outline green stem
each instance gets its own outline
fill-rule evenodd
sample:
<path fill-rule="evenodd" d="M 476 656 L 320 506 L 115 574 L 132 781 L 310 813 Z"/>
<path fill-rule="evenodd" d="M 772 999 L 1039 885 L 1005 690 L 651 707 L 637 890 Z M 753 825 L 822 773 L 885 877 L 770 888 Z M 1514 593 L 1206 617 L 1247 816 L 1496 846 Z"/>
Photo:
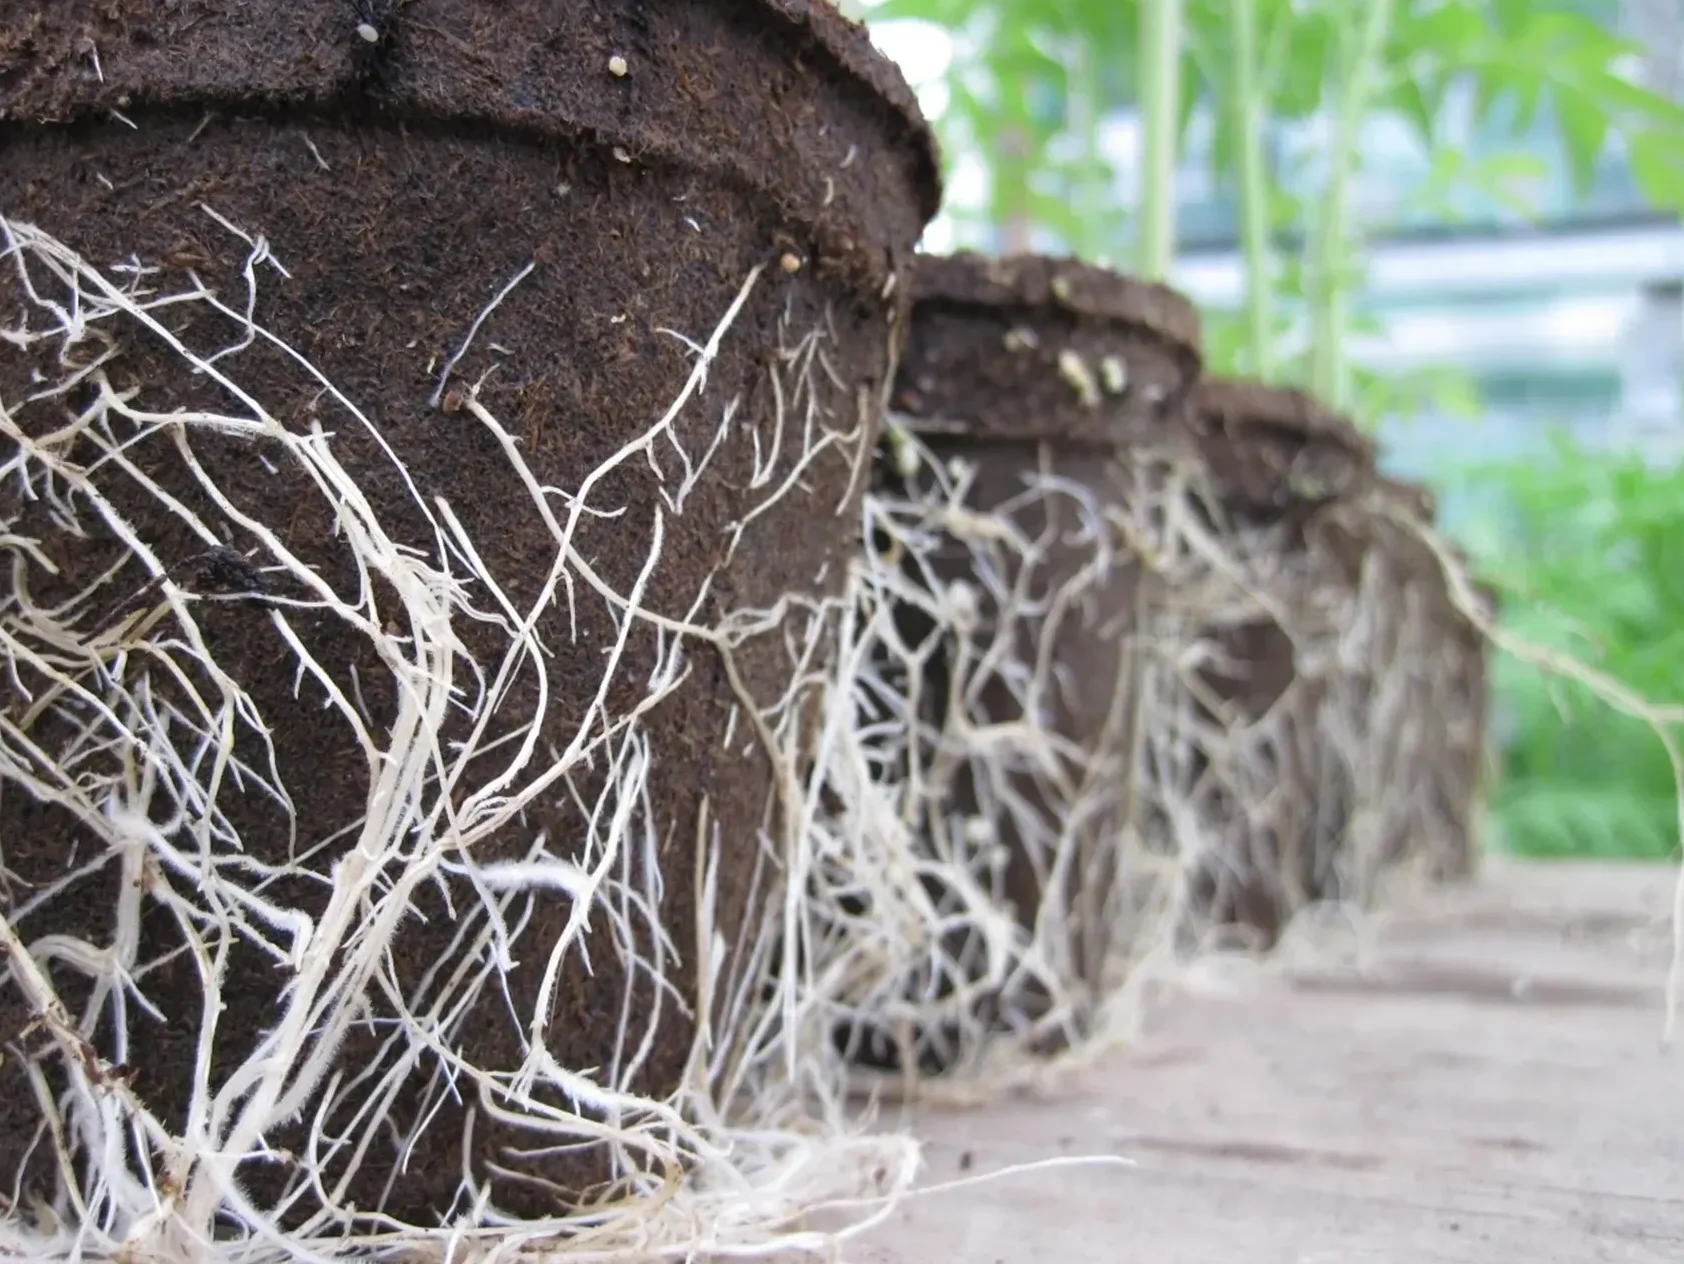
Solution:
<path fill-rule="evenodd" d="M 1182 41 L 1183 0 L 1141 0 L 1141 109 L 1144 137 L 1138 275 L 1146 281 L 1166 280 L 1175 252 L 1175 180 Z"/>
<path fill-rule="evenodd" d="M 1369 0 L 1355 58 L 1346 67 L 1332 154 L 1329 183 L 1320 230 L 1313 280 L 1315 295 L 1312 307 L 1311 389 L 1324 403 L 1338 410 L 1348 407 L 1348 379 L 1344 342 L 1347 300 L 1344 276 L 1348 230 L 1350 187 L 1357 156 L 1357 146 L 1390 27 L 1394 0 Z"/>
<path fill-rule="evenodd" d="M 1102 221 L 1105 207 L 1106 193 L 1099 147 L 1100 95 L 1096 60 L 1091 41 L 1077 40 L 1073 50 L 1069 86 L 1073 126 L 1082 146 L 1076 192 L 1076 209 L 1081 238 L 1072 244 L 1080 256 L 1091 260 L 1099 253 L 1104 237 Z"/>
<path fill-rule="evenodd" d="M 1235 61 L 1232 70 L 1236 109 L 1241 236 L 1247 282 L 1246 307 L 1254 369 L 1259 380 L 1274 381 L 1274 331 L 1267 176 L 1263 156 L 1263 103 L 1258 84 L 1257 14 L 1255 0 L 1234 0 L 1233 12 Z"/>

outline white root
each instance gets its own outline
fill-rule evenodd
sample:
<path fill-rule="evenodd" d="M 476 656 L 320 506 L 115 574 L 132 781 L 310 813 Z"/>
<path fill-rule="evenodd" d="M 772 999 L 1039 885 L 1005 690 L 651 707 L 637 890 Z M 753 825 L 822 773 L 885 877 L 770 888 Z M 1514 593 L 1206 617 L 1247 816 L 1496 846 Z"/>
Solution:
<path fill-rule="evenodd" d="M 541 590 L 507 591 L 450 505 L 409 494 L 432 540 L 398 539 L 339 459 L 334 431 L 361 428 L 404 470 L 357 402 L 253 318 L 266 243 L 215 217 L 250 246 L 245 295 L 230 304 L 202 287 L 166 293 L 155 270 L 103 273 L 40 228 L 0 218 L 0 278 L 24 319 L 0 332 L 0 356 L 47 368 L 23 398 L 0 399 L 0 551 L 13 579 L 0 598 L 0 641 L 15 707 L 0 711 L 0 796 L 54 803 L 79 824 L 79 854 L 51 890 L 7 885 L 8 827 L 0 827 L 0 983 L 38 1017 L 24 1048 L 59 1186 L 38 1206 L 0 1190 L 0 1253 L 19 1260 L 278 1261 L 377 1251 L 456 1261 L 514 1255 L 605 1261 L 832 1249 L 842 1235 L 794 1228 L 803 1208 L 854 1199 L 862 1224 L 910 1181 L 917 1151 L 907 1140 L 815 1127 L 772 1082 L 800 1032 L 780 1020 L 808 1003 L 809 976 L 779 970 L 776 927 L 809 914 L 783 897 L 784 873 L 811 866 L 798 766 L 845 602 L 796 594 L 699 623 L 713 577 L 672 609 L 648 603 L 655 579 L 673 565 L 670 530 L 727 446 L 751 444 L 733 400 L 713 422 L 698 415 L 709 370 L 761 280 L 758 268 L 705 340 L 671 409 L 568 492 L 545 486 L 475 388 L 463 384 L 457 418 L 492 435 L 526 497 L 507 508 L 549 531 L 554 557 Z M 208 648 L 199 623 L 203 602 L 118 512 L 117 491 L 145 493 L 201 541 L 243 554 L 273 596 L 258 616 L 290 654 L 301 706 L 321 703 L 361 749 L 368 808 L 341 840 L 301 839 L 288 863 L 265 866 L 246 856 L 226 802 L 233 791 L 265 800 L 286 821 L 309 787 L 267 753 L 242 763 L 234 749 L 268 752 L 266 716 Z M 542 1146 L 607 1143 L 619 1177 L 611 1200 L 575 1217 L 510 1225 L 491 1217 L 463 1167 L 464 1211 L 443 1230 L 351 1215 L 343 1190 L 374 1147 L 411 1146 L 384 1119 L 405 1086 L 429 1108 L 453 1093 Z M 703 821 L 695 927 L 659 923 L 663 813 L 651 795 L 662 759 L 647 720 L 705 655 L 726 663 L 746 732 L 774 772 L 760 838 L 722 838 Z M 461 1017 L 517 958 L 543 969 L 543 996 L 604 952 L 661 1000 L 645 1032 L 622 1011 L 613 1059 L 602 1067 L 567 1067 L 544 1046 L 546 1002 L 508 1017 L 525 1031 L 524 1065 L 492 1072 L 462 1054 Z M 785 312 L 773 435 L 759 435 L 754 497 L 724 543 L 739 550 L 827 448 L 856 470 L 871 429 L 832 368 L 831 327 L 797 332 Z M 163 908 L 200 972 L 198 1063 L 183 1130 L 155 1116 L 118 1069 L 151 1005 L 138 916 L 147 904 Z M 196 454 L 212 433 L 263 442 L 268 470 L 286 469 L 323 508 L 359 582 L 343 593 L 287 547 L 284 525 L 253 516 Z M 539 614 L 587 600 L 612 618 L 609 643 L 573 642 L 601 660 L 600 685 L 559 750 L 541 741 L 536 718 L 556 688 Z M 224 1014 L 222 963 L 236 942 L 265 952 L 286 982 L 254 1051 L 238 1065 L 216 1065 L 212 1041 Z M 456 891 L 454 944 L 411 994 L 399 990 L 388 956 L 418 894 L 450 878 Z M 289 1193 L 321 1208 L 297 1226 L 246 1198 L 235 1170 L 279 1126 L 297 1120 L 306 1132 Z M 148 391 L 123 385 L 122 344 L 140 337 L 219 390 L 225 412 L 148 411 Z M 703 987 L 685 1083 L 668 1100 L 632 1091 L 659 1024 L 690 1022 L 676 982 L 693 968 Z M 253 345 L 282 356 L 320 405 L 304 432 L 284 426 L 242 383 L 242 352 Z M 54 902 L 113 865 L 126 879 L 108 943 L 49 933 Z M 122 544 L 123 559 L 50 608 L 32 595 L 65 541 L 95 531 Z M 721 925 L 714 906 L 720 848 L 763 854 L 754 899 L 775 912 L 766 924 Z M 388 679 L 341 678 L 309 653 L 301 621 L 336 620 L 375 651 Z M 474 844 L 522 828 L 529 808 L 558 800 L 578 806 L 578 838 L 532 837 L 524 859 L 480 863 Z M 579 550 L 581 524 L 617 517 L 640 543 L 633 584 L 620 591 Z M 376 999 L 390 1020 L 374 1067 L 343 1067 L 334 1053 Z M 788 688 L 775 698 L 751 696 L 734 664 L 749 651 L 787 655 Z M 556 889 L 572 897 L 572 919 L 546 943 L 528 928 L 534 899 Z M 612 704 L 634 638 L 657 648 L 635 702 Z M 173 460 L 198 480 L 199 509 L 171 498 L 148 473 Z M 273 894 L 288 875 L 320 883 L 326 903 L 313 918 Z M 520 280 L 508 281 L 443 368 L 439 391 Z M 233 331 L 227 346 L 192 345 L 175 314 L 192 306 L 207 315 L 194 329 Z M 638 475 L 647 489 L 627 504 L 603 503 L 605 478 Z M 74 975 L 91 985 L 85 1004 L 66 1006 L 53 981 Z M 366 719 L 375 690 L 394 701 L 385 727 Z M 114 1058 L 86 1043 L 92 1031 L 115 1032 Z M 339 857 L 328 870 L 315 854 L 331 841 Z"/>

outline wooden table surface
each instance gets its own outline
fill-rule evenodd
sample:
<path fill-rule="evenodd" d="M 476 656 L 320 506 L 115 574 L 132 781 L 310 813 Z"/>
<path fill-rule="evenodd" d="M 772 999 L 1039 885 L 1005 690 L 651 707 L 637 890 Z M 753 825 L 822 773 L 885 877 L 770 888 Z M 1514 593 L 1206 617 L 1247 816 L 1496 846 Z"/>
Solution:
<path fill-rule="evenodd" d="M 908 1123 L 924 1143 L 924 1185 L 1056 1157 L 1117 1156 L 1130 1160 L 1022 1173 L 913 1197 L 886 1224 L 844 1249 L 854 1264 L 1340 1264 L 1684 1262 L 1684 1037 L 1664 1045 L 1665 986 L 1670 955 L 1674 873 L 1651 867 L 1493 865 L 1479 884 L 1397 912 L 1346 947 L 1289 953 L 1270 971 L 1208 972 L 1162 1002 L 1139 1043 L 1045 1100 L 1016 1099 L 977 1110 L 924 1110 Z"/>

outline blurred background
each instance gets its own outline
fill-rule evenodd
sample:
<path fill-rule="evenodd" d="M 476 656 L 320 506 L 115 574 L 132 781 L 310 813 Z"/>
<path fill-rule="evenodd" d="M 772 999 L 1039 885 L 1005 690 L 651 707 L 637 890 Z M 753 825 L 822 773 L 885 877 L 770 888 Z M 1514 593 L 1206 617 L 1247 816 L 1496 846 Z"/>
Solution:
<path fill-rule="evenodd" d="M 926 249 L 1070 254 L 1138 273 L 1148 169 L 1174 170 L 1167 279 L 1202 307 L 1214 371 L 1257 373 L 1264 318 L 1273 377 L 1316 387 L 1337 379 L 1337 402 L 1381 438 L 1388 472 L 1428 483 L 1440 496 L 1442 525 L 1502 592 L 1507 627 L 1592 662 L 1658 703 L 1684 702 L 1684 146 L 1684 0 L 861 0 L 847 5 L 912 82 L 944 145 L 948 207 L 926 236 Z M 1496 668 L 1487 846 L 1543 856 L 1669 857 L 1679 844 L 1672 775 L 1661 742 L 1643 725 L 1601 708 L 1586 692 L 1506 660 Z M 1340 376 L 1319 379 L 1311 363 L 1317 321 L 1337 299 Z M 1146 48 L 1180 50 L 1169 87 L 1148 56 Z M 1148 137 L 1171 101 L 1174 154 Z M 1247 299 L 1267 275 L 1267 317 Z"/>

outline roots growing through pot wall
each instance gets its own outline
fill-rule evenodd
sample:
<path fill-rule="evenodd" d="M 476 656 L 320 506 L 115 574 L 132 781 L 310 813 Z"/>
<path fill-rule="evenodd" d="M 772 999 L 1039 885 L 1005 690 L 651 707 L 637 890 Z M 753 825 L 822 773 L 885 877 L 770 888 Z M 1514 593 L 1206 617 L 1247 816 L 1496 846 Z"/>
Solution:
<path fill-rule="evenodd" d="M 782 1065 L 803 980 L 773 959 L 782 923 L 803 915 L 781 886 L 809 839 L 798 762 L 844 601 L 801 597 L 704 620 L 714 576 L 662 607 L 667 534 L 723 444 L 754 443 L 757 499 L 719 551 L 726 556 L 821 451 L 837 447 L 858 470 L 870 443 L 868 415 L 826 370 L 827 330 L 790 328 L 771 371 L 779 404 L 774 432 L 744 436 L 734 401 L 710 419 L 698 411 L 710 365 L 763 277 L 754 272 L 716 328 L 689 340 L 693 369 L 672 407 L 570 490 L 544 486 L 472 383 L 451 384 L 452 422 L 488 433 L 527 496 L 507 512 L 543 521 L 554 551 L 541 589 L 508 591 L 445 500 L 423 497 L 390 449 L 384 454 L 430 539 L 402 542 L 339 458 L 339 432 L 381 434 L 356 401 L 252 319 L 260 284 L 285 268 L 263 239 L 247 237 L 246 294 L 230 300 L 195 285 L 172 290 L 142 261 L 100 270 L 39 229 L 0 218 L 1 349 L 34 385 L 0 404 L 0 545 L 9 574 L 0 605 L 7 692 L 0 733 L 0 989 L 31 1021 L 0 1036 L 33 1092 L 48 1185 L 0 1189 L 0 1252 L 16 1259 L 282 1260 L 376 1249 L 462 1261 L 494 1250 L 600 1260 L 823 1245 L 787 1225 L 812 1203 L 890 1193 L 910 1179 L 911 1146 L 794 1124 L 785 1099 L 756 1091 L 767 1066 Z M 694 925 L 662 924 L 664 820 L 650 783 L 663 758 L 649 721 L 690 675 L 717 663 L 737 685 L 732 750 L 757 748 L 775 775 L 759 838 L 721 838 L 704 813 L 696 841 Z M 360 751 L 367 809 L 341 839 L 301 839 L 281 865 L 250 855 L 240 832 L 256 806 L 287 820 L 317 785 L 275 768 L 270 726 L 206 630 L 217 608 L 234 605 L 275 645 L 299 708 L 315 708 Z M 601 1197 L 549 1222 L 499 1221 L 468 1165 L 475 1118 L 518 1130 L 532 1152 L 605 1146 L 614 1175 Z M 343 1190 L 377 1149 L 401 1183 L 404 1157 L 446 1099 L 466 1103 L 461 1197 L 444 1228 L 417 1227 L 347 1203 Z M 196 1058 L 182 1118 L 164 1117 L 138 1089 L 154 980 L 185 961 L 197 983 Z M 290 549 L 286 524 L 256 519 L 197 453 L 232 438 L 303 491 L 300 510 L 322 515 L 341 583 Z M 565 1066 L 546 1046 L 547 1009 L 561 979 L 607 966 L 627 982 L 610 1057 L 602 1066 Z M 538 614 L 552 605 L 605 612 L 613 630 L 592 697 L 559 698 Z M 164 345 L 183 376 L 214 383 L 225 411 L 149 411 L 148 388 L 125 381 L 125 348 Z M 230 1064 L 220 1037 L 239 1005 L 223 994 L 230 959 L 266 957 L 275 981 L 256 1046 Z M 81 839 L 52 884 L 21 885 L 13 829 L 24 810 L 57 813 Z M 317 395 L 316 416 L 288 426 L 242 386 L 242 358 L 254 347 L 285 360 Z M 400 982 L 394 945 L 425 899 L 446 910 L 455 935 L 412 987 Z M 519 1030 L 520 1065 L 484 1068 L 462 1054 L 464 1017 L 478 998 L 501 996 L 494 1018 Z M 660 1026 L 687 1023 L 690 1055 L 679 1091 L 652 1099 L 632 1087 Z M 783 910 L 728 926 L 716 919 L 720 855 L 726 847 L 758 852 L 752 906 Z M 619 588 L 577 547 L 582 522 L 617 519 L 642 553 Z M 198 560 L 167 557 L 131 527 L 123 506 L 163 506 Z M 334 627 L 380 663 L 381 680 L 314 657 L 306 644 L 321 627 Z M 780 696 L 751 697 L 736 664 L 756 644 L 787 657 Z M 51 920 L 64 901 L 111 899 L 107 936 L 56 934 Z M 576 837 L 522 833 L 529 810 L 571 803 Z M 513 960 L 543 964 L 536 1003 L 522 1007 L 503 984 Z M 259 1207 L 244 1183 L 254 1154 L 280 1174 L 277 1202 Z M 577 719 L 563 748 L 539 741 L 539 717 L 565 702 Z M 570 911 L 558 935 L 539 937 L 535 908 L 562 895 Z M 161 461 L 194 474 L 191 502 L 153 477 Z M 389 1107 L 418 1100 L 411 1133 L 394 1136 Z M 514 859 L 482 860 L 489 839 L 525 838 Z M 374 1056 L 350 1066 L 337 1055 L 351 1038 L 373 1039 Z M 77 564 L 94 537 L 116 545 L 109 564 Z M 292 1153 L 268 1149 L 290 1127 Z"/>
<path fill-rule="evenodd" d="M 1438 863 L 1467 822 L 1450 819 L 1426 786 L 1441 761 L 1478 758 L 1478 734 L 1467 734 L 1456 753 L 1444 750 L 1447 712 L 1474 714 L 1473 699 L 1447 697 L 1456 688 L 1442 670 L 1448 627 L 1430 606 L 1437 574 L 1419 569 L 1420 549 L 1403 553 L 1398 532 L 1381 535 L 1370 505 L 1335 500 L 1266 522 L 1213 512 L 1201 541 L 1214 568 L 1229 577 L 1229 598 L 1213 628 L 1223 651 L 1205 677 L 1195 813 L 1211 843 L 1200 874 L 1197 927 L 1208 942 L 1245 948 L 1269 948 L 1299 915 L 1317 906 L 1373 907 L 1388 882 L 1448 873 L 1454 866 Z"/>
<path fill-rule="evenodd" d="M 1226 516 L 1199 464 L 1168 447 L 1114 461 L 1103 483 L 1060 475 L 1044 457 L 1013 498 L 978 497 L 974 464 L 940 457 L 892 418 L 883 462 L 894 470 L 866 499 L 863 554 L 853 578 L 854 614 L 845 626 L 809 817 L 808 870 L 790 884 L 807 895 L 801 942 L 788 959 L 806 973 L 803 1048 L 837 1040 L 840 1085 L 853 1092 L 969 1104 L 1079 1068 L 1136 1031 L 1148 996 L 1209 950 L 1268 948 L 1299 915 L 1330 904 L 1361 912 L 1379 903 L 1389 884 L 1458 869 L 1453 851 L 1468 823 L 1446 808 L 1443 764 L 1475 758 L 1476 731 L 1447 753 L 1445 731 L 1476 712 L 1442 662 L 1455 617 L 1483 636 L 1493 630 L 1461 597 L 1467 578 L 1426 527 L 1385 502 L 1368 498 L 1265 524 Z M 1117 672 L 1076 674 L 1058 653 L 1079 626 L 1091 645 L 1110 636 Z M 1096 740 L 1072 741 L 1069 715 L 1081 702 L 1106 712 Z M 816 1082 L 816 1064 L 788 1070 Z"/>
<path fill-rule="evenodd" d="M 1358 502 L 1332 505 L 1310 541 L 1338 579 L 1342 567 L 1347 599 L 1318 728 L 1323 750 L 1338 757 L 1352 810 L 1336 875 L 1338 897 L 1365 907 L 1380 901 L 1384 884 L 1397 879 L 1419 884 L 1467 875 L 1471 866 L 1483 749 L 1484 697 L 1484 636 L 1450 601 L 1450 588 L 1432 551 L 1384 511 L 1388 508 L 1423 531 L 1429 525 L 1402 504 L 1386 505 L 1387 493 L 1379 488 Z"/>
<path fill-rule="evenodd" d="M 1345 611 L 1339 590 L 1328 586 L 1328 572 L 1296 544 L 1292 523 L 1233 520 L 1212 505 L 1197 540 L 1209 564 L 1228 581 L 1210 626 L 1217 648 L 1201 672 L 1193 816 L 1208 843 L 1197 872 L 1196 935 L 1212 944 L 1267 947 L 1297 911 L 1312 900 L 1330 862 L 1341 853 L 1348 811 L 1348 787 L 1342 778 L 1328 777 L 1316 730 L 1326 692 L 1330 655 Z"/>
<path fill-rule="evenodd" d="M 1320 911 L 1362 917 L 1399 894 L 1476 869 L 1484 706 L 1484 654 L 1501 651 L 1584 685 L 1602 701 L 1650 725 L 1666 748 L 1680 786 L 1684 776 L 1667 714 L 1598 671 L 1505 634 L 1459 558 L 1407 500 L 1382 485 L 1266 524 L 1212 513 L 1195 539 L 1213 569 L 1230 580 L 1215 632 L 1219 643 L 1239 651 L 1209 674 L 1227 683 L 1204 697 L 1194 804 L 1198 835 L 1208 842 L 1191 925 L 1203 943 L 1269 948 L 1297 918 Z M 1684 973 L 1683 947 L 1674 970 L 1669 1026 Z"/>
<path fill-rule="evenodd" d="M 1080 478 L 1043 451 L 1038 468 L 1024 468 L 1017 493 L 981 512 L 974 463 L 939 455 L 891 418 L 887 481 L 866 498 L 864 554 L 854 579 L 858 612 L 839 662 L 851 703 L 831 708 L 854 719 L 832 731 L 818 761 L 832 795 L 817 822 L 830 835 L 808 851 L 832 862 L 812 877 L 813 904 L 835 923 L 810 949 L 821 983 L 808 990 L 831 1006 L 853 1088 L 963 1099 L 1034 1080 L 1084 1062 L 1134 1032 L 1145 990 L 1172 955 L 1177 929 L 1187 921 L 1188 874 L 1203 846 L 1194 815 L 1197 679 L 1214 610 L 1230 599 L 1231 582 L 1205 558 L 1194 464 L 1169 447 L 1112 461 L 1087 453 Z"/>

